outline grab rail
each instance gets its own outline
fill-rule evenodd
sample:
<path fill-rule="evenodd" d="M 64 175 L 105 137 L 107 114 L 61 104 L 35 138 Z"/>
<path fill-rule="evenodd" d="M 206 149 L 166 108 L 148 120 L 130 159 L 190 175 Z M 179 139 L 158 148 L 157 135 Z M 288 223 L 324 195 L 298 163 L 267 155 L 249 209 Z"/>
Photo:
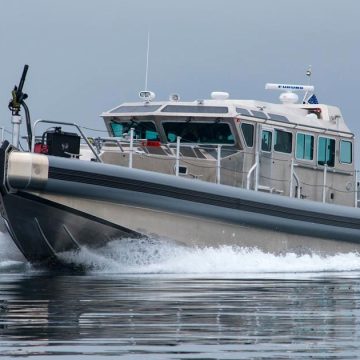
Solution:
<path fill-rule="evenodd" d="M 327 165 L 325 162 L 324 166 L 323 177 L 323 187 L 322 198 L 322 202 L 325 203 L 326 201 L 326 195 L 327 179 Z"/>
<path fill-rule="evenodd" d="M 255 177 L 255 186 L 254 190 L 257 191 L 258 189 L 259 174 L 258 170 L 259 158 L 259 154 L 260 153 L 256 152 L 256 157 L 254 165 L 251 167 L 247 175 L 247 179 L 246 186 L 247 190 L 250 190 L 250 178 L 253 172 L 256 170 Z"/>
<path fill-rule="evenodd" d="M 295 166 L 297 166 L 297 164 L 295 164 L 293 158 L 291 161 L 291 167 L 290 182 L 289 197 L 293 197 L 293 179 L 295 179 L 297 184 L 297 189 L 295 197 L 298 198 L 300 197 L 300 180 L 294 169 Z"/>
<path fill-rule="evenodd" d="M 247 190 L 250 190 L 250 177 L 256 168 L 257 168 L 258 164 L 256 162 L 250 169 L 247 175 L 247 179 L 246 186 Z"/>

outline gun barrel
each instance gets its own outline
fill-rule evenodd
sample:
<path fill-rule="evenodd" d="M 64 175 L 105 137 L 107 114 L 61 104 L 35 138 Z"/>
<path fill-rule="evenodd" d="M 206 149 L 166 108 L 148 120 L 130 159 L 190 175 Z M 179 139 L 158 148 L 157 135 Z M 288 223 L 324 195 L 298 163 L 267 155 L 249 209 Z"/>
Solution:
<path fill-rule="evenodd" d="M 24 84 L 26 76 L 29 66 L 29 65 L 25 64 L 27 65 L 24 65 L 23 73 L 22 74 L 17 91 L 17 92 L 18 98 L 19 96 L 22 92 L 22 91 Z"/>

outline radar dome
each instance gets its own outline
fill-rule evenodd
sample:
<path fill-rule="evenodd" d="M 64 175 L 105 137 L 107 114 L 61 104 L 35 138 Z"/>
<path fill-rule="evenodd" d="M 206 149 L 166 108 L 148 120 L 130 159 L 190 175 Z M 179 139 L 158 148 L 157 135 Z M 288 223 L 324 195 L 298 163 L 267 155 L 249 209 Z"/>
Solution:
<path fill-rule="evenodd" d="M 229 93 L 227 92 L 226 92 L 215 91 L 211 92 L 211 98 L 215 100 L 225 100 L 229 98 Z"/>
<path fill-rule="evenodd" d="M 282 103 L 287 104 L 294 104 L 298 102 L 299 98 L 297 94 L 292 92 L 285 92 L 281 94 L 279 98 Z"/>

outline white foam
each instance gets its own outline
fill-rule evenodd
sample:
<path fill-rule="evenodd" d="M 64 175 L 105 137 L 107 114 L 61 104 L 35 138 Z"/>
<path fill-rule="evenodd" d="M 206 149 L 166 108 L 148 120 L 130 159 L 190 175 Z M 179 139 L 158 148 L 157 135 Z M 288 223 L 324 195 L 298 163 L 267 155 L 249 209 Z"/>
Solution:
<path fill-rule="evenodd" d="M 163 241 L 135 240 L 128 239 L 112 241 L 102 248 L 95 250 L 84 248 L 78 252 L 70 252 L 62 254 L 62 259 L 67 262 L 90 269 L 92 271 L 106 273 L 147 274 L 219 274 L 223 273 L 244 274 L 293 273 L 360 271 L 360 254 L 356 253 L 340 254 L 326 257 L 315 254 L 297 256 L 292 253 L 277 256 L 269 253 L 265 253 L 257 249 L 251 249 L 232 246 L 223 246 L 216 248 L 211 247 L 199 248 L 190 248 Z"/>

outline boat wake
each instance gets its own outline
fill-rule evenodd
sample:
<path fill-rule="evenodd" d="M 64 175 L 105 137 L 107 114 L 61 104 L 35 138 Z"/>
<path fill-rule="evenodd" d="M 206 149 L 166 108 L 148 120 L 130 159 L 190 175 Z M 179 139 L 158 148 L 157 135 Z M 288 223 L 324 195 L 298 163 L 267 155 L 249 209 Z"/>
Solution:
<path fill-rule="evenodd" d="M 301 273 L 360 271 L 360 254 L 356 253 L 342 254 L 324 257 L 316 254 L 303 255 L 299 256 L 292 253 L 281 255 L 275 255 L 263 252 L 258 249 L 253 249 L 231 246 L 196 248 L 183 247 L 168 241 L 140 240 L 129 239 L 125 240 L 115 240 L 95 251 L 84 248 L 80 251 L 64 253 L 61 256 L 62 260 L 69 264 L 82 267 L 92 272 L 134 274 L 225 274 L 248 274 Z"/>
<path fill-rule="evenodd" d="M 60 254 L 61 260 L 65 263 L 76 268 L 81 268 L 92 273 L 149 274 L 229 274 L 249 276 L 280 273 L 282 277 L 286 273 L 306 274 L 324 272 L 348 272 L 360 271 L 360 253 L 341 254 L 323 257 L 316 254 L 298 255 L 291 253 L 280 255 L 266 253 L 258 249 L 253 249 L 231 246 L 192 248 L 181 246 L 168 240 L 138 239 L 123 239 L 110 242 L 102 248 L 94 249 L 83 248 L 79 251 L 67 252 Z M 26 262 L 7 233 L 0 232 L 0 273 L 32 271 L 32 267 Z"/>

